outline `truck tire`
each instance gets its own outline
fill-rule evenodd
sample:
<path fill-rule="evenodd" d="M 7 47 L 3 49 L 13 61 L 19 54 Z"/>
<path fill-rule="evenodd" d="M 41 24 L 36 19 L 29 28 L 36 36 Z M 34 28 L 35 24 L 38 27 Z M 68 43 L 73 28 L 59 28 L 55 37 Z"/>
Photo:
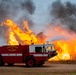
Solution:
<path fill-rule="evenodd" d="M 4 62 L 2 56 L 0 56 L 0 66 L 3 66 L 4 64 Z"/>
<path fill-rule="evenodd" d="M 29 67 L 34 67 L 36 63 L 35 64 L 35 59 L 32 57 L 27 57 L 25 63 L 26 61 L 26 66 Z"/>

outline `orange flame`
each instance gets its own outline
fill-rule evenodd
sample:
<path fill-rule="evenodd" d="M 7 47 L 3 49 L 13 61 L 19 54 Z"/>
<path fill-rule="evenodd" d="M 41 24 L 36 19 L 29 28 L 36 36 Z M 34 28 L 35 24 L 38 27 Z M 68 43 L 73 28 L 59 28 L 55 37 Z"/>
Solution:
<path fill-rule="evenodd" d="M 9 35 L 9 39 L 8 44 L 11 45 L 19 45 L 17 40 L 16 39 L 14 35 L 14 32 L 10 31 Z M 11 41 L 11 39 L 12 39 L 12 40 Z"/>
<path fill-rule="evenodd" d="M 75 60 L 76 58 L 76 41 L 75 37 L 76 37 L 75 33 L 72 33 L 71 31 L 71 35 L 68 33 L 69 32 L 64 29 L 59 27 L 56 27 L 55 30 L 56 32 L 63 36 L 68 38 L 69 39 L 64 39 L 53 41 L 53 43 L 54 43 L 57 50 L 58 54 L 57 56 L 49 60 Z"/>
<path fill-rule="evenodd" d="M 23 43 L 23 44 L 31 44 L 33 42 L 33 43 L 36 43 L 38 40 L 35 35 L 32 33 L 32 31 L 28 28 L 28 24 L 27 24 L 28 22 L 27 21 L 24 21 L 24 28 L 26 28 L 27 30 L 26 32 L 24 32 L 19 28 L 18 25 L 11 20 L 7 20 L 6 22 L 4 22 L 5 25 L 9 26 L 12 31 L 12 32 L 11 31 L 9 35 L 10 35 L 9 41 L 11 42 L 9 44 L 13 45 L 14 44 L 16 45 L 18 44 L 18 42 L 16 38 L 16 36 L 13 35 L 16 34 Z M 13 37 L 13 39 L 10 39 L 11 37 Z M 14 39 L 14 40 L 13 40 Z M 16 42 L 15 42 L 16 41 Z"/>
<path fill-rule="evenodd" d="M 8 44 L 11 45 L 19 45 L 19 43 L 24 44 L 32 44 L 30 43 L 38 44 L 42 44 L 46 42 L 45 40 L 40 38 L 40 37 L 35 35 L 32 31 L 32 30 L 29 29 L 28 25 L 28 21 L 23 21 L 24 26 L 23 29 L 23 30 L 18 27 L 18 25 L 11 20 L 7 19 L 9 20 L 7 20 L 1 24 L 8 26 L 9 27 L 9 31 Z M 56 47 L 58 54 L 57 56 L 49 60 L 69 60 L 76 59 L 76 55 L 75 57 L 76 53 L 76 40 L 73 38 L 72 38 L 68 40 L 63 40 L 53 41 L 53 42 Z M 52 35 L 50 36 L 45 37 L 48 39 L 52 37 L 53 35 L 53 33 L 58 33 L 55 35 L 60 34 L 64 36 L 68 36 L 70 35 L 66 33 L 68 32 L 66 31 L 60 27 L 56 27 L 54 28 L 52 33 L 50 33 L 51 31 L 48 33 Z"/>

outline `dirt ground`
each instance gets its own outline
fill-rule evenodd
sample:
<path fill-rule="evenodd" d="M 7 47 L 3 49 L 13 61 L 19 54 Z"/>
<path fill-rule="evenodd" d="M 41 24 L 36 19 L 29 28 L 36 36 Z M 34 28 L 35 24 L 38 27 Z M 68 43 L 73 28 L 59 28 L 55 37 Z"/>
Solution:
<path fill-rule="evenodd" d="M 8 66 L 6 65 L 2 67 L 0 67 L 0 75 L 65 75 L 63 74 L 68 75 L 76 75 L 76 64 L 63 64 L 51 63 L 47 63 L 47 62 L 41 67 L 36 67 L 28 68 L 24 65 L 26 64 L 16 64 L 13 66 Z"/>

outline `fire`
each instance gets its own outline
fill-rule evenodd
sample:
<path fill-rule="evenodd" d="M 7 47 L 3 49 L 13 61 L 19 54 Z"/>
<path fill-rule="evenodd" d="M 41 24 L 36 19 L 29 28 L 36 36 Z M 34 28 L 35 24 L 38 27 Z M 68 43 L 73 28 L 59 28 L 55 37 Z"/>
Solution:
<path fill-rule="evenodd" d="M 71 49 L 68 42 L 66 41 L 61 40 L 61 41 L 54 42 L 57 49 L 58 55 L 57 56 L 52 59 L 54 60 L 70 60 L 71 59 L 71 55 L 70 51 Z"/>
<path fill-rule="evenodd" d="M 14 35 L 14 32 L 10 31 L 9 35 L 9 39 L 8 44 L 11 45 L 19 45 L 17 40 L 16 39 Z M 11 41 L 11 39 L 12 39 L 12 40 Z"/>
<path fill-rule="evenodd" d="M 1 24 L 1 26 L 4 25 L 8 26 L 9 28 L 8 45 L 19 45 L 19 43 L 22 44 L 33 44 L 31 43 L 38 44 L 43 44 L 50 38 L 55 34 L 53 34 L 52 33 L 58 33 L 55 35 L 60 34 L 64 36 L 69 36 L 69 35 L 66 30 L 65 30 L 60 27 L 56 27 L 52 30 L 54 31 L 51 33 L 50 33 L 51 31 L 47 34 L 51 34 L 51 35 L 52 36 L 47 36 L 47 38 L 46 36 L 47 40 L 42 39 L 38 36 L 36 36 L 33 32 L 28 26 L 28 21 L 23 21 L 23 26 L 24 24 L 23 29 L 22 29 L 18 27 L 20 26 L 11 20 L 9 19 L 7 20 Z M 74 37 L 69 38 L 71 39 L 65 40 L 59 40 L 53 41 L 54 44 L 57 50 L 58 54 L 57 56 L 49 60 L 69 60 L 76 59 L 76 55 L 75 57 L 76 53 L 76 39 L 75 41 Z"/>
<path fill-rule="evenodd" d="M 28 22 L 26 21 L 23 22 L 24 23 L 24 26 L 23 29 L 26 28 L 26 32 L 23 31 L 18 27 L 18 25 L 11 20 L 7 20 L 6 22 L 4 22 L 5 25 L 9 26 L 12 32 L 10 32 L 8 41 L 10 42 L 8 44 L 10 44 L 13 45 L 14 44 L 14 45 L 18 45 L 18 40 L 16 39 L 16 36 L 22 41 L 22 44 L 31 44 L 31 43 L 37 43 L 38 42 L 38 40 L 35 35 L 33 34 L 33 32 L 28 28 Z M 14 35 L 14 34 L 16 34 Z M 15 36 L 15 35 L 17 35 Z M 12 39 L 11 39 L 12 38 Z"/>
<path fill-rule="evenodd" d="M 54 41 L 52 42 L 54 43 L 57 50 L 58 54 L 57 56 L 49 60 L 75 60 L 76 58 L 76 38 L 75 40 L 76 35 L 74 34 L 73 33 L 72 37 L 65 31 L 62 29 L 60 30 L 62 31 L 58 30 L 61 34 L 62 35 L 66 37 L 67 35 L 69 39 L 62 39 Z"/>

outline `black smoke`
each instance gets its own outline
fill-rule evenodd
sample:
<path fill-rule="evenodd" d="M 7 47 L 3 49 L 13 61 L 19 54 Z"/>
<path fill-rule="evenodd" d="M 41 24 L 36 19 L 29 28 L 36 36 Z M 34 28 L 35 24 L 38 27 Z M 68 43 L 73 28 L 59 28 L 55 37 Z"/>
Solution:
<path fill-rule="evenodd" d="M 5 21 L 7 19 L 11 19 L 17 22 L 22 22 L 24 20 L 29 20 L 29 22 L 32 22 L 30 18 L 30 16 L 34 13 L 35 9 L 35 6 L 33 2 L 31 1 L 33 0 L 0 0 L 0 22 Z"/>
<path fill-rule="evenodd" d="M 25 0 L 24 4 L 23 2 L 22 5 L 23 8 L 28 10 L 30 14 L 33 14 L 35 10 L 35 6 L 34 6 L 32 1 L 30 0 Z"/>
<path fill-rule="evenodd" d="M 44 42 L 45 42 L 46 38 L 46 37 L 43 32 L 39 32 L 37 35 L 38 40 L 42 41 L 41 42 L 41 43 Z"/>
<path fill-rule="evenodd" d="M 61 0 L 57 0 L 51 4 L 53 5 L 51 6 L 50 7 L 50 13 L 52 17 L 53 15 L 54 19 L 53 18 L 54 22 L 58 21 L 64 25 L 68 28 L 73 31 L 76 31 L 76 4 L 74 4 L 68 1 L 64 3 L 61 2 Z"/>
<path fill-rule="evenodd" d="M 35 6 L 33 2 L 31 1 L 33 0 L 0 0 L 0 24 L 8 19 L 10 19 L 17 23 L 17 25 L 18 23 L 20 27 L 23 27 L 23 21 L 26 20 L 24 21 L 28 20 L 28 23 L 30 27 L 32 27 L 34 23 L 33 23 L 32 19 L 32 15 L 33 15 L 35 10 Z M 9 33 L 8 34 L 9 30 L 8 32 L 8 27 L 4 25 L 5 26 L 0 26 L 0 38 L 5 38 L 7 41 L 7 37 Z"/>

